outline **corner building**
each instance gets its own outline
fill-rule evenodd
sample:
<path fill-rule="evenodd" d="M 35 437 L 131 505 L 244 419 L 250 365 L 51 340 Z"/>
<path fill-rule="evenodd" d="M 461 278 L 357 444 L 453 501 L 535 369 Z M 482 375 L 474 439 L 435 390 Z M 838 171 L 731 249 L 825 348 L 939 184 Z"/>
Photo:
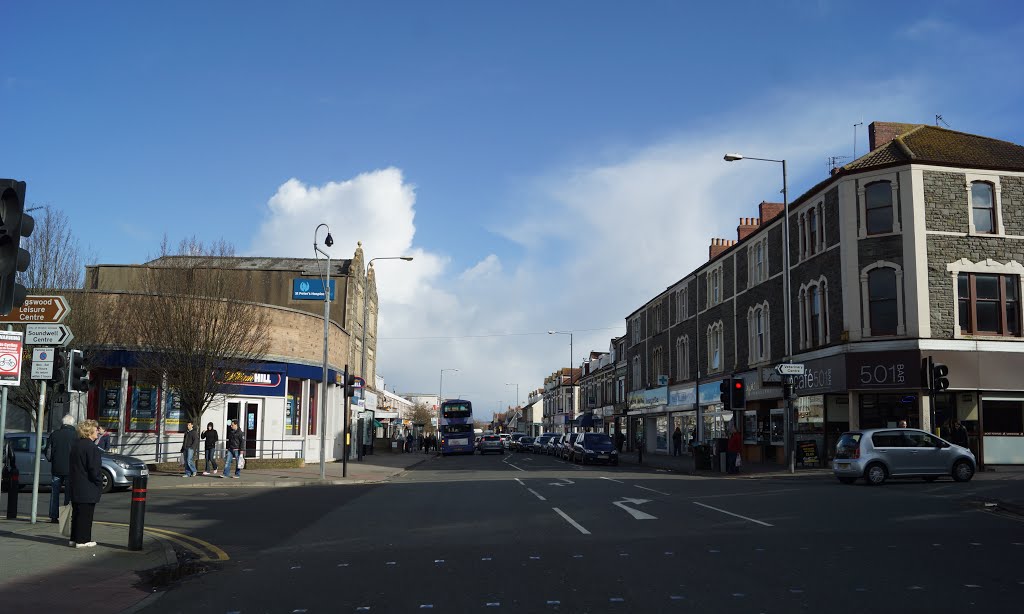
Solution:
<path fill-rule="evenodd" d="M 679 426 L 686 441 L 710 442 L 741 428 L 745 461 L 785 462 L 784 407 L 774 367 L 785 359 L 784 224 L 789 224 L 790 326 L 792 361 L 806 365 L 806 374 L 798 380 L 795 425 L 798 456 L 827 463 L 839 434 L 848 429 L 894 426 L 903 418 L 912 426 L 935 431 L 956 418 L 968 428 L 971 446 L 982 465 L 1024 464 L 1024 350 L 1020 306 L 1024 256 L 1024 146 L 927 125 L 874 122 L 869 127 L 870 152 L 833 173 L 792 202 L 786 219 L 781 203 L 760 203 L 757 218 L 740 218 L 735 239 L 711 239 L 709 260 L 626 317 L 628 420 L 630 431 L 642 435 L 648 452 L 668 454 L 671 434 Z M 746 411 L 722 412 L 718 386 L 725 377 L 742 377 L 748 390 Z M 928 357 L 949 367 L 950 390 L 933 396 L 927 392 L 921 362 Z"/>

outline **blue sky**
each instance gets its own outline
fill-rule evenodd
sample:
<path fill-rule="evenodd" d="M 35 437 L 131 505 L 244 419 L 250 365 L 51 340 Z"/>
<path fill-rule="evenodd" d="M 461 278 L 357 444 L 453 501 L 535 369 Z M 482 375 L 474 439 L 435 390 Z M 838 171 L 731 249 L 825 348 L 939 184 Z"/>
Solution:
<path fill-rule="evenodd" d="M 244 253 L 309 257 L 313 229 L 323 220 L 332 224 L 336 257 L 349 257 L 360 239 L 371 257 L 414 253 L 414 263 L 382 263 L 378 271 L 382 299 L 380 371 L 398 390 L 435 390 L 441 366 L 462 369 L 445 380 L 489 411 L 511 400 L 505 382 L 519 382 L 522 396 L 565 362 L 564 338 L 545 336 L 545 329 L 575 329 L 577 361 L 587 349 L 605 350 L 627 314 L 703 261 L 711 236 L 733 237 L 737 217 L 754 215 L 756 202 L 777 197 L 778 171 L 771 165 L 722 163 L 725 150 L 788 159 L 794 196 L 826 176 L 826 157 L 853 153 L 853 123 L 863 121 L 858 154 L 866 152 L 866 125 L 875 120 L 932 123 L 938 112 L 955 129 L 1022 143 L 1024 9 L 1013 2 L 538 2 L 343 2 L 17 3 L 7 8 L 5 41 L 0 56 L 0 116 L 5 119 L 0 175 L 29 181 L 29 202 L 55 206 L 70 215 L 82 242 L 107 263 L 139 262 L 156 251 L 162 234 L 230 240 Z M 459 337 L 494 333 L 540 333 L 505 337 L 429 340 L 408 337 Z M 603 271 L 615 285 L 593 283 L 594 271 Z"/>

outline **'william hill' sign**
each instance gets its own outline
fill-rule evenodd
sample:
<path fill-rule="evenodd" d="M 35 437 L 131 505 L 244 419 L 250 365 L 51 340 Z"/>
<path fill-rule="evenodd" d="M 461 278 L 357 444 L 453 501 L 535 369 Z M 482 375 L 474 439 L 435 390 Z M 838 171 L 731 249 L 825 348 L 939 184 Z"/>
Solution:
<path fill-rule="evenodd" d="M 284 396 L 284 373 L 263 372 L 222 371 L 217 378 L 218 382 L 232 386 L 234 393 L 264 396 Z"/>

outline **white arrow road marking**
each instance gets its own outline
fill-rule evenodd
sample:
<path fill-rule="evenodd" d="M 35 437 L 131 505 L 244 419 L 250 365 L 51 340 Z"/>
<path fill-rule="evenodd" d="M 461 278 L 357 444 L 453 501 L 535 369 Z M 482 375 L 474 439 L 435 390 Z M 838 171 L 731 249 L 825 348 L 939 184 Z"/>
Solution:
<path fill-rule="evenodd" d="M 564 478 L 558 478 L 564 481 L 562 482 L 557 482 L 549 483 L 549 485 L 556 486 L 562 486 L 573 485 L 576 483 L 570 479 Z"/>
<path fill-rule="evenodd" d="M 657 519 L 657 517 L 627 506 L 626 503 L 638 505 L 650 502 L 650 500 L 642 499 L 625 498 L 621 501 L 613 501 L 612 504 L 619 507 L 631 515 L 634 519 L 641 520 L 652 520 Z"/>

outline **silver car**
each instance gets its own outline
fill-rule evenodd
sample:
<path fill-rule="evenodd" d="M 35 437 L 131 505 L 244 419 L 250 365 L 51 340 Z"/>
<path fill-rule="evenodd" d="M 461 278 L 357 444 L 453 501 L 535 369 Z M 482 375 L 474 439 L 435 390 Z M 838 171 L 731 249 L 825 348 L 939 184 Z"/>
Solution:
<path fill-rule="evenodd" d="M 477 447 L 482 456 L 488 452 L 496 452 L 500 454 L 504 454 L 504 449 L 502 441 L 498 435 L 483 435 L 480 440 Z"/>
<path fill-rule="evenodd" d="M 103 480 L 102 491 L 107 493 L 116 488 L 121 489 L 129 488 L 133 477 L 148 476 L 149 472 L 145 462 L 137 458 L 103 451 L 101 472 Z M 15 460 L 19 473 L 19 483 L 21 488 L 32 487 L 36 438 L 35 433 L 7 433 L 5 436 L 6 444 L 10 446 L 15 456 Z M 44 456 L 40 456 L 40 486 L 49 488 L 51 481 L 51 464 Z M 48 434 L 43 433 L 43 449 L 48 441 Z"/>
<path fill-rule="evenodd" d="M 976 459 L 969 449 L 953 444 L 925 431 L 909 428 L 887 428 L 845 432 L 838 441 L 833 466 L 834 473 L 841 483 L 851 484 L 862 476 L 869 485 L 880 485 L 890 478 L 917 477 L 931 482 L 943 476 L 951 476 L 955 481 L 964 482 L 971 480 L 976 469 Z"/>

